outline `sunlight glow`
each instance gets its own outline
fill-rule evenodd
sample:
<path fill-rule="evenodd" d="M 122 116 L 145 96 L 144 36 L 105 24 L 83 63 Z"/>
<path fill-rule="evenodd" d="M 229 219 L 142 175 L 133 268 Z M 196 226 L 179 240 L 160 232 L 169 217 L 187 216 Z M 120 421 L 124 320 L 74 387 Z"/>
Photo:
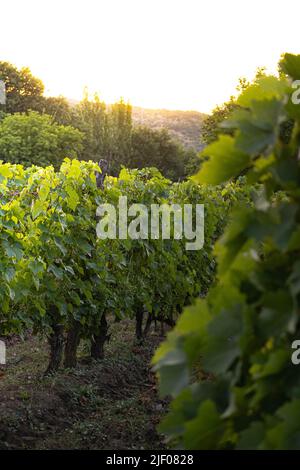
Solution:
<path fill-rule="evenodd" d="M 0 60 L 6 60 L 20 66 L 29 66 L 34 74 L 44 80 L 47 95 L 63 95 L 75 99 L 81 99 L 84 86 L 88 86 L 90 92 L 98 91 L 105 101 L 112 102 L 121 96 L 135 105 L 154 108 L 191 109 L 208 112 L 217 104 L 221 104 L 233 94 L 239 77 L 252 78 L 258 66 L 265 66 L 273 73 L 282 52 L 299 52 L 299 26 L 300 0 L 287 0 L 283 3 L 277 0 L 255 0 L 243 2 L 239 0 L 129 0 L 29 0 L 12 0 L 1 5 Z"/>

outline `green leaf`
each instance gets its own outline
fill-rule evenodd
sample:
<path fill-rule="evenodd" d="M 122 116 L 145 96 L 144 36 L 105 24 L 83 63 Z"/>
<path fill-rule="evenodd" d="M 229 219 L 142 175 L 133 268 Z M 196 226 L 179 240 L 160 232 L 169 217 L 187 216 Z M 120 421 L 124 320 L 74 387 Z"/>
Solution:
<path fill-rule="evenodd" d="M 38 199 L 34 201 L 32 205 L 31 212 L 33 220 L 34 220 L 42 213 L 43 213 L 45 206 L 43 201 L 39 199 Z"/>
<path fill-rule="evenodd" d="M 233 362 L 240 354 L 240 346 L 239 341 L 243 333 L 243 328 L 242 307 L 238 305 L 233 305 L 230 312 L 224 310 L 211 321 L 207 329 L 208 336 L 204 338 L 203 359 L 204 368 L 216 374 L 226 371 L 231 366 Z"/>
<path fill-rule="evenodd" d="M 208 156 L 211 158 L 204 163 L 201 170 L 194 178 L 198 183 L 215 184 L 219 184 L 229 180 L 233 177 L 238 175 L 248 166 L 250 159 L 248 155 L 237 148 L 234 140 L 231 136 L 220 136 L 218 141 L 213 143 L 206 147 L 202 154 L 204 156 Z"/>
<path fill-rule="evenodd" d="M 184 446 L 186 449 L 197 450 L 211 450 L 219 448 L 220 442 L 224 433 L 225 429 L 224 423 L 222 421 L 216 408 L 215 403 L 210 400 L 206 400 L 200 405 L 196 418 L 186 423 L 186 430 L 184 434 Z"/>
<path fill-rule="evenodd" d="M 7 241 L 3 240 L 2 244 L 6 254 L 9 258 L 16 258 L 17 260 L 21 259 L 23 255 L 23 251 L 21 245 L 18 243 L 10 243 Z"/>
<path fill-rule="evenodd" d="M 159 369 L 160 376 L 161 380 L 160 385 L 160 391 L 161 395 L 170 394 L 174 396 L 178 395 L 183 388 L 188 385 L 189 381 L 189 371 L 187 365 L 187 360 L 186 356 L 184 352 L 178 349 L 175 349 L 165 354 L 165 356 L 159 360 L 158 364 L 154 367 L 154 371 Z"/>
<path fill-rule="evenodd" d="M 300 448 L 300 400 L 294 400 L 287 403 L 278 410 L 276 414 L 281 421 L 277 426 L 275 426 L 267 432 L 265 448 L 280 450 L 295 450 Z"/>
<path fill-rule="evenodd" d="M 63 279 L 64 275 L 64 270 L 58 267 L 53 264 L 51 264 L 48 268 L 48 272 L 52 272 L 57 279 Z"/>
<path fill-rule="evenodd" d="M 67 195 L 68 193 L 67 202 L 68 206 L 74 211 L 78 205 L 79 203 L 79 197 L 77 193 L 71 186 L 67 186 L 66 189 Z"/>
<path fill-rule="evenodd" d="M 300 79 L 300 55 L 296 55 L 288 53 L 284 54 L 283 58 L 280 63 L 280 65 L 283 71 L 288 75 L 295 80 Z"/>
<path fill-rule="evenodd" d="M 253 105 L 253 101 L 260 101 L 272 99 L 281 100 L 284 96 L 288 89 L 288 85 L 285 80 L 278 80 L 278 78 L 274 76 L 265 76 L 255 81 L 255 83 L 246 88 L 238 98 L 237 100 L 237 104 L 243 107 L 250 107 Z"/>
<path fill-rule="evenodd" d="M 35 276 L 36 276 L 42 272 L 43 272 L 45 268 L 45 264 L 41 261 L 36 259 L 37 260 L 30 261 L 29 266 L 29 268 Z"/>
<path fill-rule="evenodd" d="M 264 426 L 261 422 L 255 421 L 250 424 L 249 428 L 241 432 L 237 447 L 238 450 L 254 450 L 259 448 L 263 440 L 265 435 L 265 431 Z"/>

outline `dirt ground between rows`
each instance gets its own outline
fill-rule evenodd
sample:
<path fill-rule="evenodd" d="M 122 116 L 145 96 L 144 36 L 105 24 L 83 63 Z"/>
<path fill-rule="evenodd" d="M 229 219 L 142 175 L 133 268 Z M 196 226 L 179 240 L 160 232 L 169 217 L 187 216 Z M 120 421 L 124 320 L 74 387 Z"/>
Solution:
<path fill-rule="evenodd" d="M 62 370 L 50 377 L 44 377 L 47 361 L 48 346 L 45 339 L 30 336 L 25 339 L 12 341 L 7 348 L 7 365 L 0 370 L 0 449 L 142 449 L 165 449 L 164 439 L 157 431 L 157 426 L 166 411 L 167 402 L 158 397 L 156 378 L 151 370 L 150 361 L 155 349 L 163 338 L 154 330 L 143 344 L 137 344 L 134 338 L 134 324 L 128 320 L 112 326 L 111 340 L 106 346 L 106 357 L 100 362 L 88 360 L 84 343 L 80 349 L 78 368 L 71 370 Z"/>

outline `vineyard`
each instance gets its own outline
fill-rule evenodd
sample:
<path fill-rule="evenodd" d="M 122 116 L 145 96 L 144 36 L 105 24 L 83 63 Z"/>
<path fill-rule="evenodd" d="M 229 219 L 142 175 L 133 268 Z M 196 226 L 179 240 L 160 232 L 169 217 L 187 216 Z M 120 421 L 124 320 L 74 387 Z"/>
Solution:
<path fill-rule="evenodd" d="M 143 344 L 152 328 L 158 324 L 172 327 L 185 306 L 198 296 L 204 296 L 214 278 L 215 264 L 212 249 L 214 241 L 222 232 L 232 205 L 240 198 L 248 199 L 249 190 L 241 184 L 229 184 L 217 190 L 200 186 L 193 182 L 172 183 L 164 178 L 156 169 L 122 170 L 118 178 L 106 176 L 103 187 L 99 188 L 96 181 L 101 169 L 96 163 L 65 159 L 58 173 L 51 167 L 32 167 L 25 169 L 20 165 L 0 164 L 1 184 L 1 338 L 14 342 L 15 335 L 29 337 L 30 349 L 35 336 L 47 339 L 49 355 L 46 367 L 47 348 L 41 342 L 42 353 L 41 363 L 34 353 L 26 366 L 45 381 L 62 367 L 66 370 L 76 367 L 78 348 L 81 355 L 110 363 L 106 349 L 122 342 L 122 335 L 131 343 L 136 355 L 143 355 Z M 148 206 L 152 204 L 205 202 L 205 244 L 202 250 L 188 252 L 185 248 L 185 240 L 111 239 L 100 240 L 96 234 L 97 219 L 96 212 L 99 203 L 117 204 L 120 195 L 127 196 L 129 202 L 139 202 Z M 154 353 L 151 343 L 146 343 L 146 355 L 150 362 L 149 349 Z M 124 323 L 133 334 L 129 340 Z M 111 374 L 118 376 L 118 371 L 112 369 Z"/>
<path fill-rule="evenodd" d="M 49 341 L 51 351 L 47 372 L 56 371 L 61 364 L 63 352 L 65 368 L 76 366 L 76 351 L 81 339 L 90 340 L 91 354 L 95 359 L 102 358 L 109 327 L 107 320 L 108 315 L 113 316 L 115 322 L 129 317 L 136 319 L 136 337 L 141 340 L 153 321 L 160 320 L 172 326 L 184 307 L 196 297 L 205 294 L 214 277 L 213 243 L 223 230 L 231 204 L 247 192 L 241 187 L 230 185 L 224 187 L 221 192 L 189 182 L 174 184 L 167 180 L 155 169 L 121 171 L 119 178 L 106 177 L 104 188 L 97 188 L 96 175 L 100 170 L 96 163 L 66 159 L 57 173 L 51 168 L 31 167 L 25 170 L 22 166 L 2 163 L 0 167 L 1 187 L 1 336 L 29 330 L 45 335 Z M 98 239 L 96 233 L 96 208 L 101 203 L 117 203 L 120 195 L 126 195 L 129 202 L 139 202 L 149 206 L 153 203 L 173 203 L 180 204 L 205 201 L 205 247 L 201 250 L 190 252 L 185 250 L 185 240 L 162 240 Z"/>
<path fill-rule="evenodd" d="M 108 422 L 123 392 L 139 403 L 144 392 L 143 403 L 153 402 L 159 411 L 154 420 L 159 430 L 149 445 L 189 449 L 299 449 L 300 423 L 299 369 L 291 362 L 291 344 L 300 337 L 299 307 L 300 303 L 300 164 L 300 106 L 295 100 L 294 80 L 300 80 L 300 56 L 287 54 L 281 59 L 279 77 L 261 74 L 241 92 L 218 132 L 218 137 L 203 150 L 201 170 L 194 177 L 176 182 L 169 180 L 155 168 L 131 169 L 122 168 L 117 177 L 104 173 L 104 169 L 93 161 L 65 158 L 59 168 L 0 162 L 0 337 L 20 351 L 28 344 L 33 350 L 32 365 L 27 357 L 26 365 L 49 395 L 59 388 L 59 380 L 70 383 L 84 377 L 84 387 L 66 395 L 73 407 L 71 415 L 76 422 L 84 405 L 93 405 Z M 137 239 L 97 236 L 98 208 L 102 204 L 117 206 L 120 197 L 127 197 L 128 204 L 165 205 L 204 204 L 204 246 L 199 250 L 186 250 L 187 238 L 152 239 L 141 236 Z M 22 439 L 13 445 L 0 425 L 0 446 L 26 447 Z M 9 361 L 1 376 L 0 392 L 5 392 L 5 381 L 14 381 Z M 114 444 L 94 442 L 94 447 L 80 441 L 79 447 L 95 448 Z M 140 446 L 147 436 L 138 437 L 133 423 L 132 434 Z M 156 382 L 149 363 L 159 378 L 160 398 L 156 392 Z M 119 445 L 130 449 L 135 444 L 123 441 Z M 88 430 L 99 429 L 89 421 Z M 25 376 L 22 369 L 16 369 L 21 378 Z M 38 446 L 48 446 L 37 438 Z M 116 419 L 112 433 L 119 427 Z M 120 429 L 127 424 L 120 419 Z"/>

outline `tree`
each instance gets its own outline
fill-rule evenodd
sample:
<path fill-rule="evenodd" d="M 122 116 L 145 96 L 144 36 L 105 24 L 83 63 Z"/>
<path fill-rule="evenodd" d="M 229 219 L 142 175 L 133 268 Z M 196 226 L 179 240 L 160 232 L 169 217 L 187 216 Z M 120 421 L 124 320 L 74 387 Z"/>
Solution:
<path fill-rule="evenodd" d="M 229 100 L 221 105 L 216 106 L 210 115 L 209 115 L 204 119 L 201 130 L 201 141 L 206 145 L 211 143 L 217 139 L 219 135 L 225 133 L 231 136 L 232 132 L 230 129 L 221 129 L 220 126 L 230 115 L 237 107 L 237 98 L 231 96 Z M 239 95 L 252 84 L 245 78 L 243 77 L 239 79 L 236 89 Z M 256 71 L 255 77 L 253 83 L 265 76 L 266 76 L 265 69 L 264 67 L 259 67 Z"/>
<path fill-rule="evenodd" d="M 233 96 L 229 101 L 224 103 L 221 105 L 214 108 L 211 114 L 206 117 L 203 122 L 201 129 L 201 141 L 207 145 L 218 139 L 218 134 L 222 133 L 219 126 L 226 119 L 227 119 L 230 114 L 236 107 L 235 102 Z"/>
<path fill-rule="evenodd" d="M 31 110 L 28 115 L 19 113 L 12 115 L 7 115 L 0 123 L 0 159 L 6 162 L 25 164 L 25 166 L 36 165 L 46 166 L 52 164 L 57 168 L 65 157 L 75 158 L 80 152 L 82 148 L 82 133 L 78 130 L 70 126 L 64 126 L 56 124 L 51 117 L 47 115 L 41 115 Z"/>
<path fill-rule="evenodd" d="M 131 154 L 132 134 L 132 108 L 130 104 L 123 101 L 123 99 L 121 99 L 112 105 L 108 112 L 109 132 L 110 137 L 109 142 L 108 156 L 111 168 L 112 174 L 118 174 L 122 165 L 128 166 Z"/>
<path fill-rule="evenodd" d="M 185 178 L 191 177 L 193 175 L 197 172 L 198 172 L 203 161 L 200 156 L 198 152 L 192 148 L 187 148 L 189 149 L 182 149 L 182 151 L 183 155 L 182 155 L 184 171 L 183 176 Z"/>
<path fill-rule="evenodd" d="M 103 158 L 109 161 L 110 168 L 110 173 L 117 175 L 123 165 L 128 163 L 131 151 L 132 113 L 131 106 L 122 100 L 108 107 L 96 93 L 91 100 L 86 89 L 85 91 L 84 98 L 74 109 L 72 120 L 72 124 L 84 134 L 83 148 L 80 157 L 85 160 L 90 160 L 98 161 Z"/>
<path fill-rule="evenodd" d="M 107 157 L 108 147 L 108 122 L 106 105 L 99 97 L 96 93 L 91 101 L 87 92 L 89 91 L 85 90 L 84 98 L 74 109 L 72 121 L 73 126 L 79 129 L 84 134 L 83 147 L 80 157 L 85 160 L 90 160 L 99 161 L 99 159 Z"/>
<path fill-rule="evenodd" d="M 58 124 L 65 125 L 72 125 L 73 117 L 73 110 L 66 98 L 62 96 L 56 97 L 43 97 L 43 100 L 41 100 L 39 111 L 43 114 L 47 114 L 51 116 Z"/>
<path fill-rule="evenodd" d="M 133 129 L 132 134 L 132 149 L 129 164 L 130 168 L 156 167 L 164 176 L 173 180 L 177 180 L 193 174 L 193 170 L 198 170 L 200 161 L 195 151 L 191 149 L 184 149 L 181 145 L 174 141 L 168 131 L 164 129 L 157 130 L 141 126 Z"/>
<path fill-rule="evenodd" d="M 167 130 L 155 130 L 145 127 L 132 127 L 132 109 L 130 105 L 122 100 L 109 106 L 102 102 L 96 93 L 91 100 L 86 90 L 84 98 L 74 109 L 71 123 L 84 134 L 83 148 L 80 154 L 81 159 L 98 161 L 103 158 L 109 162 L 110 174 L 118 175 L 123 165 L 129 168 L 139 168 L 155 166 L 167 177 L 174 180 L 183 179 L 193 174 L 199 167 L 200 161 L 196 152 L 192 149 L 186 149 L 180 144 L 175 142 Z"/>
<path fill-rule="evenodd" d="M 35 110 L 39 110 L 41 106 L 43 99 L 44 86 L 41 80 L 33 76 L 29 68 L 25 67 L 18 69 L 13 65 L 7 62 L 0 62 L 0 79 L 4 81 L 6 90 L 6 105 L 0 105 L 0 109 L 1 109 L 8 113 L 24 112 L 30 109 Z"/>

